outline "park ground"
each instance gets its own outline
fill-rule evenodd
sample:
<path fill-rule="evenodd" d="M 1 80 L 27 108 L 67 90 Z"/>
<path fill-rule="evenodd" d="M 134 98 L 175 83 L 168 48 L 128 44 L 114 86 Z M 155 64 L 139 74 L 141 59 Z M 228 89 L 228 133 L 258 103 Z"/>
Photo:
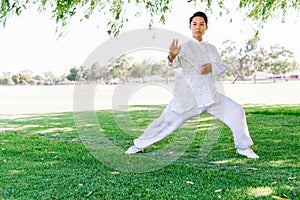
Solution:
<path fill-rule="evenodd" d="M 0 101 L 0 114 L 15 114 L 38 113 L 65 112 L 69 112 L 73 111 L 74 93 L 76 86 L 72 85 L 63 86 L 0 86 L 0 92 L 1 96 Z M 228 96 L 240 104 L 258 104 L 263 105 L 286 104 L 300 104 L 300 81 L 278 81 L 277 83 L 267 82 L 254 84 L 250 82 L 241 82 L 236 84 L 232 84 L 228 82 L 222 82 L 218 84 L 218 90 Z M 128 104 L 133 105 L 156 105 L 167 104 L 172 97 L 172 85 L 156 84 L 143 84 L 135 86 L 137 88 L 131 91 L 130 98 L 128 100 Z M 116 89 L 121 86 L 115 85 L 96 85 L 94 93 L 94 110 L 112 109 L 112 100 L 114 97 Z"/>
<path fill-rule="evenodd" d="M 223 92 L 243 105 L 246 112 L 248 125 L 255 144 L 252 148 L 260 155 L 260 159 L 248 159 L 235 153 L 231 132 L 227 127 L 217 122 L 219 132 L 212 142 L 205 143 L 206 139 L 213 132 L 210 126 L 212 122 L 211 116 L 204 114 L 188 122 L 167 139 L 160 142 L 145 150 L 144 154 L 149 156 L 175 141 L 179 136 L 188 137 L 194 137 L 182 155 L 165 166 L 158 169 L 148 170 L 141 170 L 141 166 L 133 165 L 137 170 L 128 170 L 112 163 L 118 160 L 110 154 L 99 154 L 111 162 L 103 162 L 102 158 L 97 157 L 94 150 L 106 150 L 99 146 L 90 146 L 84 142 L 85 137 L 78 126 L 74 121 L 77 115 L 73 113 L 73 86 L 44 87 L 18 86 L 1 88 L 0 137 L 0 199 L 147 199 L 224 199 L 228 200 L 243 199 L 288 199 L 295 200 L 300 199 L 300 130 L 299 119 L 300 115 L 299 82 L 289 82 L 254 84 L 224 84 Z M 101 133 L 120 149 L 125 151 L 132 143 L 132 139 L 142 132 L 153 119 L 158 116 L 172 95 L 166 87 L 148 85 L 137 90 L 130 99 L 130 113 L 112 112 L 109 99 L 113 96 L 113 86 L 103 86 L 96 91 L 95 98 L 95 116 L 101 128 Z M 127 117 L 135 126 L 122 127 L 122 115 Z M 138 158 L 126 155 L 121 155 L 130 162 Z M 145 161 L 144 166 L 149 167 L 153 163 Z M 149 105 L 140 105 L 141 101 Z M 160 99 L 156 96 L 165 97 Z"/>

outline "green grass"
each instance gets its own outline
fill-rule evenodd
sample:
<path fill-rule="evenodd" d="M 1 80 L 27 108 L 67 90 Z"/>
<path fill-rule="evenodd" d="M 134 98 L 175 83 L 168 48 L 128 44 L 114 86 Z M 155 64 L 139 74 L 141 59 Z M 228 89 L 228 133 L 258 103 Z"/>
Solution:
<path fill-rule="evenodd" d="M 171 144 L 180 135 L 184 137 L 194 137 L 188 146 L 185 153 L 173 162 L 160 169 L 143 173 L 126 172 L 102 162 L 93 156 L 96 151 L 93 152 L 83 144 L 83 140 L 90 134 L 82 136 L 74 121 L 73 113 L 60 113 L 18 116 L 0 116 L 0 199 L 145 199 L 233 199 L 271 199 L 276 196 L 291 199 L 300 199 L 300 182 L 299 178 L 300 170 L 300 105 L 264 106 L 255 106 L 245 105 L 248 125 L 255 144 L 253 148 L 261 157 L 257 160 L 248 159 L 236 154 L 231 133 L 227 127 L 217 123 L 220 132 L 214 132 L 209 125 L 213 121 L 207 113 L 189 121 L 171 136 L 146 149 L 144 154 L 149 155 Z M 123 112 L 99 111 L 96 115 L 98 122 L 101 126 L 101 133 L 113 144 L 124 151 L 132 144 L 132 140 L 144 130 L 151 121 L 159 115 L 164 106 L 137 106 L 132 108 L 130 112 Z M 217 133 L 211 142 L 207 141 L 209 151 L 205 152 L 205 156 L 199 157 L 206 135 Z M 123 157 L 131 161 L 138 157 L 127 156 Z M 151 162 L 143 163 L 151 167 Z M 129 120 L 131 125 L 126 124 Z M 111 160 L 117 159 L 112 156 Z"/>

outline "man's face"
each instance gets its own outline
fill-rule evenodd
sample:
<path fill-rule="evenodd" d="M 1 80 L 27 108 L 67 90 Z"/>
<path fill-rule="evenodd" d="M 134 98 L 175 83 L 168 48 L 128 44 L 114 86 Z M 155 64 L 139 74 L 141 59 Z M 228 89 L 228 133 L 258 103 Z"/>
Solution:
<path fill-rule="evenodd" d="M 191 24 L 190 23 L 190 28 L 192 32 L 194 38 L 200 41 L 202 41 L 202 36 L 205 32 L 207 28 L 207 26 L 205 22 L 204 18 L 198 16 L 193 18 Z"/>

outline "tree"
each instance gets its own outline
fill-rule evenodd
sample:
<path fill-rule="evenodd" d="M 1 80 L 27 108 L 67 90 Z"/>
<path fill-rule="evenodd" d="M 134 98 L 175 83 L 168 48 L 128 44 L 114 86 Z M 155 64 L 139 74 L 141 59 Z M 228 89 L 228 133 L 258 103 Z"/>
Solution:
<path fill-rule="evenodd" d="M 112 78 L 120 78 L 120 79 L 122 82 L 124 84 L 126 80 L 129 76 L 130 75 L 130 71 L 132 68 L 132 64 L 130 64 L 130 60 L 132 60 L 132 57 L 127 57 L 127 55 L 125 54 L 123 54 L 117 58 L 112 60 L 108 67 L 109 71 L 109 74 L 112 75 Z"/>
<path fill-rule="evenodd" d="M 135 9 L 137 15 L 142 12 L 147 12 L 151 17 L 149 24 L 149 28 L 153 26 L 155 20 L 161 23 L 165 23 L 166 16 L 172 9 L 172 0 L 130 0 L 126 1 L 120 0 L 104 1 L 86 0 L 82 1 L 68 0 L 58 0 L 54 1 L 46 0 L 29 0 L 25 1 L 7 0 L 2 0 L 0 8 L 0 22 L 5 25 L 9 17 L 16 15 L 18 16 L 26 9 L 33 6 L 40 12 L 48 11 L 53 14 L 52 18 L 56 21 L 57 29 L 61 28 L 67 25 L 75 16 L 79 17 L 80 21 L 87 19 L 93 14 L 98 13 L 103 13 L 108 17 L 107 22 L 108 34 L 114 36 L 119 34 L 125 23 L 129 21 L 131 9 L 127 9 L 128 7 Z M 291 10 L 299 11 L 300 5 L 300 0 L 239 0 L 235 1 L 237 7 L 241 9 L 245 8 L 247 11 L 247 17 L 251 18 L 259 22 L 264 23 L 270 18 L 280 15 L 283 20 L 287 17 L 286 13 Z M 209 11 L 215 3 L 221 10 L 220 15 L 224 12 L 229 13 L 232 2 L 225 4 L 225 1 L 219 0 L 214 1 L 210 0 L 187 0 L 187 3 L 201 4 L 205 4 Z"/>
<path fill-rule="evenodd" d="M 235 77 L 233 82 L 234 84 L 236 80 L 241 79 L 243 80 L 246 76 L 248 76 L 252 74 L 256 71 L 256 66 L 259 66 L 258 62 L 259 60 L 255 57 L 259 55 L 256 53 L 257 49 L 257 39 L 255 38 L 256 39 L 251 39 L 246 42 L 245 46 L 243 46 L 239 48 L 237 47 L 236 43 L 233 42 L 228 40 L 224 42 L 222 46 L 221 55 L 225 63 L 228 67 L 228 71 L 229 75 Z"/>
<path fill-rule="evenodd" d="M 44 74 L 45 80 L 47 85 L 50 85 L 54 84 L 56 80 L 55 81 L 56 78 L 52 72 L 50 71 L 46 71 L 48 72 L 44 72 Z"/>
<path fill-rule="evenodd" d="M 140 63 L 136 63 L 138 62 L 132 64 L 132 68 L 130 72 L 130 77 L 134 78 L 135 79 L 142 79 L 144 84 L 145 73 L 145 69 L 147 68 L 143 67 L 144 66 Z"/>
<path fill-rule="evenodd" d="M 105 67 L 99 67 L 99 76 L 98 76 L 102 83 L 104 83 L 108 81 L 109 79 L 109 71 L 107 66 Z"/>
<path fill-rule="evenodd" d="M 28 74 L 20 72 L 12 76 L 12 81 L 13 79 L 14 84 L 18 85 L 18 84 L 22 85 L 26 85 L 30 83 L 32 79 L 33 78 L 28 75 Z"/>
<path fill-rule="evenodd" d="M 99 63 L 95 62 L 97 63 L 93 63 L 91 67 L 87 68 L 85 72 L 82 72 L 86 75 L 82 76 L 88 81 L 97 82 L 97 81 L 102 79 L 103 73 L 105 73 L 101 67 L 100 67 Z"/>
<path fill-rule="evenodd" d="M 36 84 L 40 85 L 42 83 L 43 79 L 43 77 L 39 75 L 35 75 L 33 78 Z"/>
<path fill-rule="evenodd" d="M 3 85 L 13 85 L 15 84 L 13 80 L 12 81 L 12 76 L 13 76 L 12 72 L 3 72 L 3 77 L 0 77 L 0 84 Z"/>
<path fill-rule="evenodd" d="M 220 54 L 226 66 L 228 67 L 226 72 L 227 74 L 227 75 L 235 77 L 233 83 L 241 76 L 239 71 L 238 69 L 239 63 L 240 65 L 239 58 L 239 51 L 237 48 L 237 47 L 236 43 L 229 40 L 225 40 L 221 46 L 221 50 Z"/>
<path fill-rule="evenodd" d="M 66 78 L 68 79 L 66 80 L 73 81 L 78 80 L 76 78 L 79 71 L 80 70 L 75 67 L 71 68 L 70 71 L 69 76 L 68 74 Z"/>
<path fill-rule="evenodd" d="M 286 74 L 286 73 L 296 69 L 297 68 L 297 64 L 295 60 L 294 54 L 292 51 L 288 50 L 281 46 L 277 45 L 273 45 L 270 49 L 266 56 L 266 60 L 263 66 L 265 70 L 273 74 L 274 76 L 274 83 L 275 81 L 275 75 Z"/>
<path fill-rule="evenodd" d="M 293 70 L 297 69 L 298 65 L 295 60 L 294 53 L 284 47 L 276 45 L 271 46 L 269 51 L 261 47 L 257 47 L 257 39 L 248 40 L 244 47 L 238 48 L 234 42 L 228 40 L 223 43 L 221 51 L 221 56 L 228 68 L 227 71 L 228 75 L 235 77 L 233 84 L 238 79 L 243 79 L 247 76 L 254 74 L 258 71 L 263 71 L 271 73 L 275 75 L 284 74 Z"/>

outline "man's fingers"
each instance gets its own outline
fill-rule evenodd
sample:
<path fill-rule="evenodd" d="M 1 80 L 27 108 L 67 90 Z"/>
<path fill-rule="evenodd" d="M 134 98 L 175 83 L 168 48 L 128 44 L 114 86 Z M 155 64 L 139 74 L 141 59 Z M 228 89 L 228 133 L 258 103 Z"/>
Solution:
<path fill-rule="evenodd" d="M 170 48 L 173 48 L 175 44 L 175 39 L 173 39 L 171 44 Z"/>
<path fill-rule="evenodd" d="M 175 58 L 178 53 L 179 53 L 180 49 L 179 45 L 178 44 L 178 39 L 173 39 L 171 45 L 169 49 L 169 54 L 172 55 L 170 56 Z"/>
<path fill-rule="evenodd" d="M 173 39 L 172 43 L 173 47 L 175 44 L 175 47 L 177 42 L 176 39 Z"/>
<path fill-rule="evenodd" d="M 178 39 L 173 39 L 171 45 L 171 46 L 178 47 Z"/>
<path fill-rule="evenodd" d="M 176 39 L 175 42 L 176 47 L 178 47 L 178 39 Z"/>

